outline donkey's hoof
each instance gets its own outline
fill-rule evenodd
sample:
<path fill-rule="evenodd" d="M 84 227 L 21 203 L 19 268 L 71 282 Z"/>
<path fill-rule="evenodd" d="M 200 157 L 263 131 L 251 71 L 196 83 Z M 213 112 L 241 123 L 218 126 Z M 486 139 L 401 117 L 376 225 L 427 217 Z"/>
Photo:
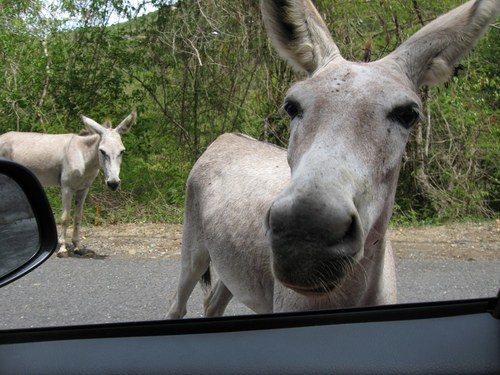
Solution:
<path fill-rule="evenodd" d="M 68 251 L 61 251 L 57 252 L 57 257 L 60 258 L 65 258 L 69 257 L 69 255 Z"/>
<path fill-rule="evenodd" d="M 96 257 L 96 253 L 94 251 L 86 249 L 77 249 L 73 252 L 77 255 L 81 257 L 88 258 L 92 258 Z"/>

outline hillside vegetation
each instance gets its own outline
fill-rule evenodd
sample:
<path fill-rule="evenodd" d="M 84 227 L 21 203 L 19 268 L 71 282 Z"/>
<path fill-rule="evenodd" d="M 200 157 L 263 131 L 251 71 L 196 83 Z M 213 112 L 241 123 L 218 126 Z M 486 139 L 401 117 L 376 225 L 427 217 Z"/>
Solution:
<path fill-rule="evenodd" d="M 137 123 L 123 139 L 127 149 L 122 166 L 122 186 L 120 192 L 107 191 L 100 177 L 94 183 L 86 205 L 86 224 L 105 222 L 181 222 L 185 182 L 193 162 L 218 135 L 225 132 L 240 132 L 283 146 L 287 145 L 288 121 L 280 110 L 285 91 L 298 78 L 270 47 L 261 22 L 257 0 L 180 0 L 176 2 L 154 0 L 157 11 L 135 18 L 136 9 L 125 0 L 66 0 L 54 5 L 59 16 L 63 10 L 73 22 L 47 15 L 40 0 L 3 0 L 0 6 L 0 133 L 12 130 L 58 133 L 77 132 L 83 127 L 78 116 L 82 113 L 101 122 L 110 117 L 115 125 L 134 109 L 139 113 Z M 403 161 L 394 218 L 398 222 L 436 222 L 497 216 L 499 207 L 500 113 L 500 25 L 497 21 L 457 71 L 457 75 L 446 85 L 422 91 L 427 120 L 415 127 Z M 462 2 L 457 0 L 420 0 L 368 1 L 316 0 L 317 4 L 344 56 L 351 60 L 378 59 L 391 51 L 410 35 L 437 16 Z M 112 11 L 129 17 L 128 22 L 107 26 Z M 59 190 L 49 190 L 50 198 L 58 217 L 60 211 Z"/>

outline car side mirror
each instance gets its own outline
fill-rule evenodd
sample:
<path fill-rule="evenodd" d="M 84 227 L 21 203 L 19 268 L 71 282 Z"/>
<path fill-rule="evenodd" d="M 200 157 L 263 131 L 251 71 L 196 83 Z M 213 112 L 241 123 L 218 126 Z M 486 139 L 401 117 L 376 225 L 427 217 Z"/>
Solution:
<path fill-rule="evenodd" d="M 53 213 L 44 191 L 39 181 L 30 170 L 18 163 L 0 158 L 0 287 L 5 285 L 30 272 L 50 257 L 57 247 L 57 231 Z"/>

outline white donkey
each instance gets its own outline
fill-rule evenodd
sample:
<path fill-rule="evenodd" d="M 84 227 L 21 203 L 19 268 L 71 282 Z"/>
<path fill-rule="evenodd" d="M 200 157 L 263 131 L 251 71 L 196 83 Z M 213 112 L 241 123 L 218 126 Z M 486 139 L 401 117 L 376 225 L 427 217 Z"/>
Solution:
<path fill-rule="evenodd" d="M 392 53 L 377 62 L 359 63 L 346 61 L 341 55 L 319 14 L 310 0 L 262 0 L 261 7 L 267 32 L 278 51 L 297 69 L 307 73 L 307 79 L 294 85 L 285 96 L 284 107 L 291 119 L 291 132 L 288 151 L 239 135 L 223 135 L 212 144 L 192 168 L 187 184 L 181 275 L 176 299 L 168 312 L 171 319 L 186 315 L 186 303 L 196 283 L 205 275 L 211 262 L 220 277 L 205 302 L 206 316 L 222 315 L 233 295 L 255 312 L 264 313 L 394 303 L 396 299 L 395 266 L 387 230 L 392 209 L 402 156 L 412 127 L 420 119 L 422 108 L 418 93 L 419 86 L 433 84 L 449 79 L 456 64 L 468 53 L 500 9 L 500 0 L 471 1 L 428 24 Z"/>
<path fill-rule="evenodd" d="M 91 134 L 82 136 L 74 134 L 49 134 L 17 132 L 9 132 L 0 136 L 0 156 L 19 162 L 29 168 L 37 177 L 44 186 L 60 186 L 62 190 L 62 205 L 61 232 L 59 236 L 59 247 L 57 255 L 62 258 L 68 255 L 66 244 L 66 233 L 68 225 L 73 194 L 76 200 L 72 240 L 76 253 L 86 254 L 80 247 L 80 229 L 83 207 L 87 194 L 92 183 L 98 174 L 100 168 L 102 168 L 107 186 L 112 190 L 116 190 L 119 186 L 120 182 L 119 174 L 122 157 L 125 148 L 121 140 L 121 134 L 127 133 L 136 119 L 136 113 L 132 111 L 115 129 L 111 129 L 111 122 L 106 122 L 103 126 L 91 119 L 81 115 L 81 119 Z"/>

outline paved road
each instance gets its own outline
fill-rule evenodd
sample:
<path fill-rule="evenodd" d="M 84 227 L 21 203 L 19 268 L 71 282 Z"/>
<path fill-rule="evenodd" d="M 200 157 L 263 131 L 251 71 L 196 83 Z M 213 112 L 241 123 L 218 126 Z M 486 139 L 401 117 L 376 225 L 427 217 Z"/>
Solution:
<path fill-rule="evenodd" d="M 32 273 L 0 290 L 0 329 L 42 326 L 70 325 L 163 319 L 167 310 L 177 283 L 179 261 L 175 258 L 167 259 L 78 259 L 74 258 L 60 259 L 53 257 Z M 500 260 L 490 261 L 438 260 L 399 259 L 397 264 L 399 297 L 401 303 L 419 301 L 483 297 L 495 295 L 500 287 Z M 191 299 L 188 308 L 190 317 L 201 317 L 202 293 L 197 289 Z M 244 314 L 252 312 L 234 300 L 228 308 L 227 314 Z"/>

